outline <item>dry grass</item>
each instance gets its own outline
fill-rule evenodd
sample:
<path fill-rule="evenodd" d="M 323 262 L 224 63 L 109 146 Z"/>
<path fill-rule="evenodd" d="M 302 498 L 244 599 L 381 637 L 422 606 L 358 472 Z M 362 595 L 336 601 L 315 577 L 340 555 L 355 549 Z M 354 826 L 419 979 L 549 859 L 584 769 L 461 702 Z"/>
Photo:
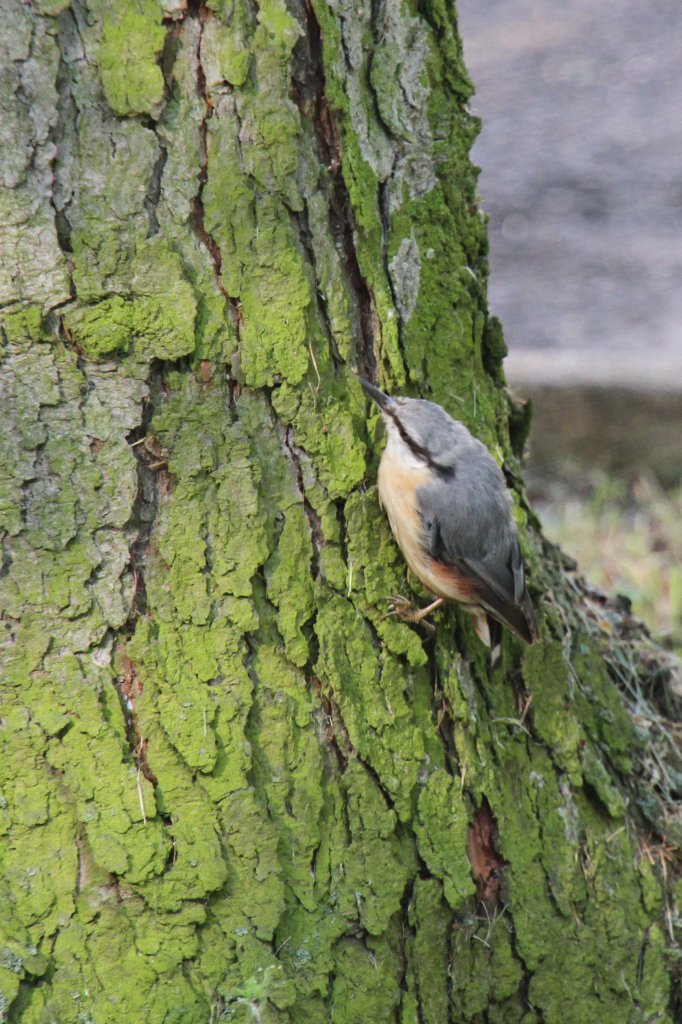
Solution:
<path fill-rule="evenodd" d="M 602 476 L 593 478 L 580 495 L 566 485 L 555 482 L 534 488 L 533 503 L 542 521 L 546 534 L 577 561 L 579 569 L 590 582 L 608 592 L 624 594 L 631 600 L 634 614 L 644 620 L 656 634 L 682 654 L 682 487 L 666 492 L 652 480 L 640 479 L 631 487 L 611 478 Z"/>

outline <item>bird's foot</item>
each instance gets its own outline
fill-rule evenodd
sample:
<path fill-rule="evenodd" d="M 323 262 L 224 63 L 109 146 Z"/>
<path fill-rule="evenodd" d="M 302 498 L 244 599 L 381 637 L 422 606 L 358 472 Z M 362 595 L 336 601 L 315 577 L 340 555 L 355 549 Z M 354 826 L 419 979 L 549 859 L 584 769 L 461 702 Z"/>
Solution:
<path fill-rule="evenodd" d="M 388 598 L 389 604 L 389 609 L 388 614 L 396 617 L 405 622 L 414 622 L 414 615 L 419 611 L 408 599 L 401 595 L 394 595 Z"/>
<path fill-rule="evenodd" d="M 390 598 L 391 606 L 388 614 L 394 615 L 402 621 L 408 623 L 417 624 L 422 623 L 425 628 L 430 632 L 435 632 L 435 628 L 432 624 L 425 621 L 428 615 L 441 606 L 444 602 L 444 598 L 439 598 L 434 601 L 424 608 L 420 609 L 417 608 L 407 599 L 400 595 Z"/>

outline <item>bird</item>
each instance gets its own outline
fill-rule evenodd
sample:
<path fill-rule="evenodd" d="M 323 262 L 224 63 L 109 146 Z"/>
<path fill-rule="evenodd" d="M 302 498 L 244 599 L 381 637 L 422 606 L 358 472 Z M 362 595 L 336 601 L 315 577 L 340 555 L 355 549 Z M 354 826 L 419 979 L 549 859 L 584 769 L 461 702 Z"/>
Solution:
<path fill-rule="evenodd" d="M 397 611 L 408 621 L 419 622 L 447 601 L 457 602 L 473 615 L 476 634 L 491 650 L 492 665 L 498 661 L 503 625 L 528 645 L 535 643 L 541 636 L 526 582 L 516 527 L 512 516 L 510 495 L 501 470 L 485 446 L 436 402 L 400 396 L 392 397 L 361 376 L 362 387 L 379 408 L 387 429 L 387 442 L 380 461 L 378 476 L 379 500 L 388 517 L 390 527 L 410 569 L 435 599 L 425 608 L 409 613 Z"/>

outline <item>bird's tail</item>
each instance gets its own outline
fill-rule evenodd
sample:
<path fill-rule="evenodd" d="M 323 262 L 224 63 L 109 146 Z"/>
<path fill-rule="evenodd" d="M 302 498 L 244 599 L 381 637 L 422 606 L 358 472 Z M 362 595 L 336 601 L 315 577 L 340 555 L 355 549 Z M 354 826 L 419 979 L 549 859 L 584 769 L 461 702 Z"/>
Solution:
<path fill-rule="evenodd" d="M 504 600 L 487 587 L 485 593 L 480 595 L 480 602 L 492 618 L 511 629 L 519 638 L 529 645 L 537 641 L 540 636 L 538 625 L 528 590 L 524 588 L 519 604 Z"/>
<path fill-rule="evenodd" d="M 495 619 L 491 615 L 487 615 L 487 622 L 490 641 L 490 668 L 493 669 L 497 668 L 501 660 L 502 648 L 502 625 Z"/>
<path fill-rule="evenodd" d="M 475 609 L 473 613 L 475 630 L 479 638 L 490 650 L 490 666 L 492 670 L 500 664 L 502 646 L 502 624 L 484 609 Z"/>

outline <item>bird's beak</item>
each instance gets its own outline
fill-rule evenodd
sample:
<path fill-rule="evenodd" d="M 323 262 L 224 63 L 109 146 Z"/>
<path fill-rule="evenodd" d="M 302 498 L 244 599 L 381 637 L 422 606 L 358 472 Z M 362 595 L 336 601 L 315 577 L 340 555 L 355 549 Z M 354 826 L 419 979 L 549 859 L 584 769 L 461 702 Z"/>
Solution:
<path fill-rule="evenodd" d="M 391 397 L 383 392 L 363 376 L 359 378 L 362 387 L 366 392 L 378 405 L 382 412 L 387 411 L 395 405 L 395 400 Z"/>

